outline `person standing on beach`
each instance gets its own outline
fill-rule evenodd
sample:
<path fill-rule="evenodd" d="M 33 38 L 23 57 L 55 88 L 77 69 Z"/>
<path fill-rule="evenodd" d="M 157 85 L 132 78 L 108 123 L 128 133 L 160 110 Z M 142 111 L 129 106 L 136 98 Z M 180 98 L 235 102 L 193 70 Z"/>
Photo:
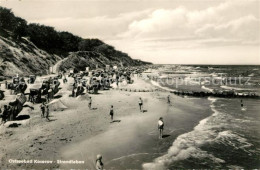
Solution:
<path fill-rule="evenodd" d="M 50 98 L 49 91 L 48 89 L 46 96 L 45 94 L 45 98 L 47 104 L 50 100 L 49 96 Z"/>
<path fill-rule="evenodd" d="M 241 107 L 243 107 L 243 100 L 241 98 Z"/>
<path fill-rule="evenodd" d="M 111 122 L 113 122 L 113 117 L 114 113 L 113 106 L 112 104 L 110 110 Z"/>
<path fill-rule="evenodd" d="M 103 170 L 104 166 L 103 162 L 102 161 L 102 157 L 99 153 L 97 156 L 96 163 L 96 170 Z"/>
<path fill-rule="evenodd" d="M 139 104 L 140 112 L 144 111 L 143 110 L 143 101 L 141 97 L 139 99 Z"/>
<path fill-rule="evenodd" d="M 63 78 L 64 76 L 63 81 L 64 84 L 67 83 L 67 79 L 65 74 L 63 74 Z"/>
<path fill-rule="evenodd" d="M 171 103 L 170 99 L 170 95 L 168 95 L 167 98 L 167 103 L 170 104 Z"/>
<path fill-rule="evenodd" d="M 75 87 L 73 85 L 72 92 L 72 97 L 76 96 L 75 95 Z"/>
<path fill-rule="evenodd" d="M 91 96 L 90 98 L 89 96 L 89 101 L 88 106 L 91 111 L 92 100 Z"/>
<path fill-rule="evenodd" d="M 45 103 L 43 101 L 41 105 L 40 104 L 41 113 L 42 111 L 41 117 L 44 117 L 45 113 Z"/>
<path fill-rule="evenodd" d="M 163 119 L 164 118 L 160 117 L 158 123 L 159 137 L 159 139 L 162 139 L 163 138 L 163 134 L 164 124 Z"/>
<path fill-rule="evenodd" d="M 46 105 L 46 118 L 49 122 L 50 121 L 49 116 L 49 107 L 50 106 Z"/>
<path fill-rule="evenodd" d="M 7 121 L 8 113 L 8 109 L 7 105 L 4 105 L 4 109 L 2 115 L 2 120 L 1 125 L 3 122 L 3 124 Z"/>

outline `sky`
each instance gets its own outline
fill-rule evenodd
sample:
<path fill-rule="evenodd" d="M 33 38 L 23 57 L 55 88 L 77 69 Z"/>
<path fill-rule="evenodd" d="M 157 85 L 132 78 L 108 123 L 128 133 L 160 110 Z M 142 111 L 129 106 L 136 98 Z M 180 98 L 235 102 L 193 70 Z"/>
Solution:
<path fill-rule="evenodd" d="M 11 8 L 14 14 L 25 19 L 30 23 L 38 23 L 54 27 L 57 31 L 68 31 L 84 38 L 98 38 L 120 50 L 127 53 L 133 58 L 152 62 L 156 64 L 256 64 L 260 65 L 260 0 L 0 0 L 0 6 L 4 7 Z"/>

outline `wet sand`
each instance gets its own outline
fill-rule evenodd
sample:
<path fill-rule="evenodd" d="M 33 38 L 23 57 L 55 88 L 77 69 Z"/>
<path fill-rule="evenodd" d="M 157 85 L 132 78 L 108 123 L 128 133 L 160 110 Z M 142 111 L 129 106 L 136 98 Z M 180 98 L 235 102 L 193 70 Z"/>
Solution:
<path fill-rule="evenodd" d="M 191 99 L 171 95 L 171 97 L 173 104 L 169 105 L 166 101 L 167 96 L 169 93 L 165 92 L 143 93 L 138 93 L 122 92 L 130 96 L 122 100 L 135 106 L 130 110 L 126 107 L 117 110 L 119 123 L 117 122 L 111 123 L 108 130 L 92 138 L 86 138 L 85 140 L 78 143 L 74 143 L 61 149 L 63 160 L 85 160 L 85 165 L 71 165 L 65 164 L 60 167 L 63 168 L 84 168 L 93 169 L 95 165 L 95 158 L 97 154 L 102 154 L 104 163 L 106 169 L 141 169 L 143 163 L 153 161 L 153 159 L 166 153 L 168 149 L 179 135 L 191 131 L 199 122 L 199 121 L 210 115 L 212 112 L 209 107 L 209 102 L 206 98 L 202 99 L 195 98 Z M 158 139 L 157 120 L 158 122 L 159 117 L 163 117 L 165 122 L 164 139 Z M 131 99 L 136 99 L 140 96 L 145 99 L 144 108 L 147 112 L 142 113 L 138 111 L 137 100 L 131 100 Z M 117 93 L 112 93 L 111 97 L 114 95 L 119 96 Z M 127 111 L 127 115 L 123 114 Z"/>
<path fill-rule="evenodd" d="M 61 84 L 62 89 L 59 91 L 60 99 L 68 109 L 61 111 L 51 111 L 50 123 L 41 118 L 39 104 L 33 106 L 34 110 L 27 108 L 23 110 L 21 114 L 29 115 L 30 119 L 23 120 L 21 124 L 18 128 L 12 128 L 0 127 L 1 168 L 34 168 L 38 169 L 47 168 L 85 168 L 94 169 L 96 155 L 99 153 L 103 155 L 103 159 L 106 169 L 129 169 L 133 168 L 140 169 L 143 162 L 150 162 L 155 158 L 165 153 L 177 136 L 186 132 L 190 131 L 204 118 L 209 116 L 212 112 L 209 107 L 209 103 L 207 99 L 192 99 L 184 98 L 171 94 L 173 103 L 170 107 L 166 102 L 166 98 L 169 92 L 129 92 L 116 90 L 102 91 L 97 95 L 91 95 L 93 100 L 93 110 L 88 109 L 88 102 L 83 96 L 79 99 L 69 97 L 69 86 Z M 14 164 L 8 163 L 9 159 L 25 159 L 52 160 L 56 162 L 50 164 Z M 164 139 L 158 139 L 157 121 L 162 116 L 165 122 L 165 135 Z M 135 83 L 126 87 L 135 88 L 141 87 L 147 89 L 155 88 L 151 84 L 139 79 L 135 79 Z M 84 164 L 57 164 L 57 160 L 73 160 L 84 161 Z M 109 109 L 110 105 L 114 105 L 114 109 L 116 122 L 110 123 Z M 144 101 L 144 113 L 140 112 L 138 106 L 138 97 L 142 97 Z"/>

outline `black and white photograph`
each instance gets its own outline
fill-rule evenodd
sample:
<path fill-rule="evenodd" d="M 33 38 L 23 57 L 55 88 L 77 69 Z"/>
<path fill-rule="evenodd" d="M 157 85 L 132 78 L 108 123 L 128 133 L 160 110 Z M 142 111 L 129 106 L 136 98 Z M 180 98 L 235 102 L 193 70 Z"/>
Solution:
<path fill-rule="evenodd" d="M 0 0 L 0 170 L 8 170 L 139 170 L 215 169 L 241 170 L 246 169 L 260 169 L 260 0 Z"/>

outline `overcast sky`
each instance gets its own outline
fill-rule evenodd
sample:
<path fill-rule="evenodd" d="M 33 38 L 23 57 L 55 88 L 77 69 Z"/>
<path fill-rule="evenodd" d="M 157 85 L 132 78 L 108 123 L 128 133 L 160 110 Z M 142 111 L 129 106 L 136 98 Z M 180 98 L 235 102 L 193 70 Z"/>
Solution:
<path fill-rule="evenodd" d="M 68 31 L 85 38 L 98 38 L 120 50 L 126 52 L 133 58 L 149 61 L 154 63 L 185 64 L 260 64 L 260 24 L 259 20 L 260 4 L 260 0 L 19 0 L 0 0 L 0 5 L 12 9 L 15 15 L 19 16 L 25 19 L 29 22 L 38 23 L 55 27 L 56 30 L 63 31 Z"/>

